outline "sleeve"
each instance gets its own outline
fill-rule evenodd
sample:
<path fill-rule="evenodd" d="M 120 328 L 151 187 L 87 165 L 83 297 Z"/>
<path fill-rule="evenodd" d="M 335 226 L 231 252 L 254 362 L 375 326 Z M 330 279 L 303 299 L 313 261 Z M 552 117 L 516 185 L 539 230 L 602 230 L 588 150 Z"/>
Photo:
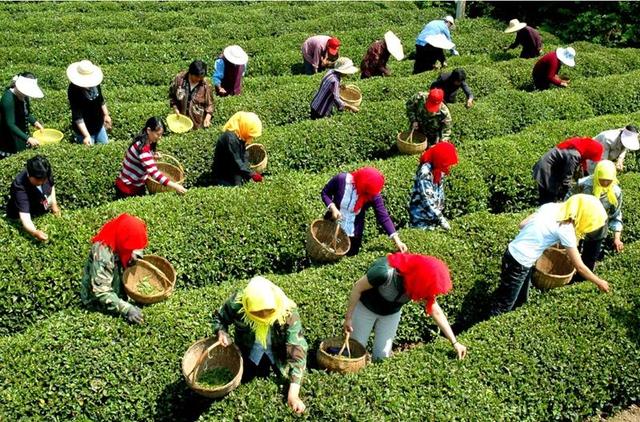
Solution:
<path fill-rule="evenodd" d="M 396 233 L 396 229 L 394 225 L 384 204 L 383 197 L 379 194 L 373 198 L 373 206 L 375 215 L 378 222 L 383 228 L 386 233 L 390 236 Z"/>
<path fill-rule="evenodd" d="M 100 104 L 101 106 L 105 104 L 105 99 L 102 93 L 101 85 L 98 85 L 97 87 L 98 93 L 98 97 L 100 101 Z"/>
<path fill-rule="evenodd" d="M 243 141 L 235 139 L 229 139 L 229 142 L 227 142 L 228 150 L 230 155 L 233 159 L 241 176 L 245 180 L 250 179 L 253 173 L 250 169 L 249 164 L 244 154 L 240 151 L 240 147 L 238 143 Z"/>
<path fill-rule="evenodd" d="M 224 60 L 223 60 L 219 58 L 215 60 L 214 65 L 214 72 L 212 76 L 213 85 L 217 87 L 221 85 L 222 80 L 224 76 L 224 68 L 225 70 Z"/>
<path fill-rule="evenodd" d="M 332 86 L 332 91 L 334 99 L 334 101 L 337 107 L 340 111 L 343 111 L 345 107 L 345 103 L 340 99 L 340 81 L 337 79 L 335 79 L 331 82 Z"/>
<path fill-rule="evenodd" d="M 609 224 L 608 226 L 611 231 L 616 232 L 621 232 L 623 229 L 622 210 L 621 212 L 622 204 L 622 193 L 621 189 L 616 189 L 616 196 L 618 202 L 614 212 L 610 215 L 609 220 Z"/>
<path fill-rule="evenodd" d="M 113 284 L 115 265 L 113 259 L 113 253 L 106 247 L 100 247 L 95 251 L 93 251 L 93 259 L 90 270 L 91 289 L 97 300 L 109 311 L 125 316 L 133 305 L 122 299 L 113 291 Z"/>
<path fill-rule="evenodd" d="M 206 102 L 205 115 L 208 114 L 212 116 L 215 110 L 215 105 L 213 95 L 213 89 L 210 82 L 209 81 L 205 81 L 205 86 L 204 84 L 205 92 L 205 100 Z"/>
<path fill-rule="evenodd" d="M 437 206 L 436 187 L 433 181 L 432 177 L 431 172 L 424 172 L 421 170 L 418 177 L 418 184 L 419 194 L 422 201 L 425 207 L 430 209 L 439 221 L 443 221 L 444 217 L 441 211 Z"/>
<path fill-rule="evenodd" d="M 73 88 L 73 86 L 69 84 L 68 93 L 68 97 L 70 109 L 71 109 L 72 121 L 78 123 L 84 121 L 83 117 L 82 108 L 79 102 L 77 90 Z"/>
<path fill-rule="evenodd" d="M 444 105 L 443 112 L 443 117 L 441 121 L 440 140 L 448 140 L 451 138 L 452 130 L 452 120 L 450 112 L 448 108 Z"/>
<path fill-rule="evenodd" d="M 461 86 L 463 91 L 468 99 L 470 99 L 474 98 L 472 91 L 466 81 L 463 81 Z"/>
<path fill-rule="evenodd" d="M 418 121 L 417 113 L 417 109 L 422 99 L 422 95 L 419 93 L 411 97 L 406 103 L 406 111 L 408 120 L 412 123 Z"/>
<path fill-rule="evenodd" d="M 439 75 L 437 79 L 433 82 L 431 83 L 430 88 L 431 89 L 438 88 L 442 88 L 444 84 L 442 77 L 442 75 Z"/>
<path fill-rule="evenodd" d="M 549 82 L 555 85 L 560 86 L 560 85 L 562 81 L 557 75 L 558 72 L 560 67 L 559 63 L 559 59 L 555 57 L 551 57 L 550 59 L 550 63 L 548 67 L 547 78 Z"/>
<path fill-rule="evenodd" d="M 523 31 L 518 31 L 516 35 L 516 37 L 513 43 L 508 46 L 507 49 L 512 49 L 517 47 L 517 46 L 522 44 L 522 39 L 521 32 Z"/>
<path fill-rule="evenodd" d="M 563 150 L 567 152 L 562 155 L 563 160 L 559 162 L 560 166 L 558 170 L 558 179 L 562 181 L 559 187 L 559 197 L 564 197 L 571 187 L 573 182 L 573 176 L 577 168 L 580 164 L 580 159 L 572 154 L 568 154 L 568 150 Z"/>
<path fill-rule="evenodd" d="M 561 224 L 558 230 L 558 239 L 562 245 L 566 248 L 573 248 L 577 247 L 578 241 L 577 243 L 577 238 L 575 232 L 574 226 L 571 224 Z"/>
<path fill-rule="evenodd" d="M 37 120 L 36 119 L 34 115 L 32 114 L 31 109 L 30 101 L 28 98 L 24 101 L 26 101 L 26 105 L 27 113 L 26 120 L 32 125 L 34 125 Z"/>
<path fill-rule="evenodd" d="M 333 199 L 337 193 L 338 183 L 338 176 L 336 175 L 330 179 L 328 183 L 324 186 L 321 192 L 321 196 L 323 201 L 327 207 L 333 203 Z"/>
<path fill-rule="evenodd" d="M 287 361 L 287 365 L 289 369 L 289 382 L 294 383 L 301 384 L 306 369 L 306 365 L 308 346 L 306 339 L 304 337 L 304 333 L 298 310 L 295 307 L 291 312 L 291 314 L 287 321 L 287 339 L 286 343 Z"/>
<path fill-rule="evenodd" d="M 442 31 L 446 38 L 450 41 L 452 41 L 452 40 L 449 28 L 443 23 L 443 31 Z"/>
<path fill-rule="evenodd" d="M 24 132 L 16 125 L 15 120 L 15 104 L 9 95 L 4 95 L 0 104 L 1 109 L 0 112 L 4 117 L 10 132 L 14 136 L 26 142 L 30 136 Z"/>
<path fill-rule="evenodd" d="M 169 103 L 171 108 L 179 106 L 176 96 L 177 91 L 178 87 L 178 82 L 179 77 L 175 76 L 170 85 L 169 90 L 168 99 L 169 97 Z"/>
<path fill-rule="evenodd" d="M 30 213 L 30 203 L 29 198 L 24 186 L 20 185 L 14 185 L 12 191 L 12 195 L 11 199 L 14 203 L 19 213 Z"/>
<path fill-rule="evenodd" d="M 583 177 L 585 178 L 580 178 L 568 191 L 564 199 L 565 201 L 569 199 L 570 196 L 581 193 L 584 193 L 586 180 L 589 178 L 587 177 Z"/>
<path fill-rule="evenodd" d="M 311 56 L 312 60 L 311 63 L 313 67 L 317 70 L 319 66 L 321 61 L 322 49 L 317 43 L 313 43 L 313 48 Z"/>
<path fill-rule="evenodd" d="M 369 284 L 375 287 L 383 285 L 387 281 L 388 275 L 388 267 L 387 260 L 386 256 L 378 259 L 371 264 L 367 271 L 366 276 Z"/>
<path fill-rule="evenodd" d="M 144 151 L 139 155 L 140 161 L 144 168 L 148 176 L 159 183 L 165 186 L 169 184 L 170 179 L 163 174 L 158 168 L 155 160 L 152 154 L 148 149 Z"/>
<path fill-rule="evenodd" d="M 623 162 L 624 161 L 627 154 L 628 150 L 627 148 L 624 148 L 622 152 L 621 152 L 616 160 L 617 161 Z M 606 157 L 607 155 L 606 156 L 603 152 L 603 157 Z"/>
<path fill-rule="evenodd" d="M 220 330 L 228 332 L 229 326 L 233 323 L 238 311 L 238 305 L 236 302 L 238 291 L 235 291 L 224 303 L 220 308 L 212 313 L 212 319 L 213 333 L 217 335 Z"/>

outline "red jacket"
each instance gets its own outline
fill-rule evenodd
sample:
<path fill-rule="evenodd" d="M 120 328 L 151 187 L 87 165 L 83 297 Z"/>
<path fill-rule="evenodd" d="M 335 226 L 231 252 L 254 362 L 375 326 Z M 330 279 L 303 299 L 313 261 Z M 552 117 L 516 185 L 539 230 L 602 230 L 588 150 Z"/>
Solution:
<path fill-rule="evenodd" d="M 557 56 L 556 51 L 551 52 L 546 54 L 538 60 L 533 69 L 533 73 L 532 74 L 534 83 L 538 89 L 546 89 L 552 84 L 560 86 L 562 81 L 557 75 L 561 66 L 561 63 Z"/>

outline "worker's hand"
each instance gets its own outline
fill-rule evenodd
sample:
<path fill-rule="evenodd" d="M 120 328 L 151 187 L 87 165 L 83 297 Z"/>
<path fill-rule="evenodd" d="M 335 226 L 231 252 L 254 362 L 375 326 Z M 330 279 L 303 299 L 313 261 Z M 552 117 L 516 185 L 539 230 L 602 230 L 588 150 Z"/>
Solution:
<path fill-rule="evenodd" d="M 471 108 L 474 104 L 473 98 L 469 98 L 466 103 L 466 108 Z"/>
<path fill-rule="evenodd" d="M 108 114 L 104 116 L 104 126 L 106 130 L 111 130 L 112 128 L 112 120 L 110 116 Z"/>
<path fill-rule="evenodd" d="M 263 180 L 263 176 L 256 172 L 251 175 L 251 179 L 255 182 L 262 182 Z"/>
<path fill-rule="evenodd" d="M 610 289 L 609 285 L 605 280 L 601 279 L 599 279 L 597 283 L 595 283 L 599 290 L 606 293 L 609 293 Z"/>
<path fill-rule="evenodd" d="M 83 144 L 87 146 L 93 145 L 92 144 L 92 139 L 90 135 L 89 136 L 85 136 L 83 139 Z"/>
<path fill-rule="evenodd" d="M 61 211 L 58 205 L 56 204 L 52 206 L 51 210 L 53 215 L 57 217 L 61 217 Z"/>
<path fill-rule="evenodd" d="M 232 342 L 230 336 L 224 331 L 219 329 L 218 334 L 218 342 L 219 340 L 221 346 L 226 347 L 228 347 Z"/>
<path fill-rule="evenodd" d="M 206 128 L 210 127 L 211 123 L 211 114 L 207 114 L 205 117 L 203 122 L 203 126 Z"/>
<path fill-rule="evenodd" d="M 32 137 L 29 137 L 26 143 L 27 143 L 27 145 L 34 148 L 39 146 L 40 145 L 38 140 Z"/>
<path fill-rule="evenodd" d="M 451 228 L 450 224 L 447 219 L 443 217 L 440 221 L 440 226 L 445 230 L 450 230 Z"/>
<path fill-rule="evenodd" d="M 291 409 L 297 414 L 301 414 L 305 411 L 306 407 L 302 400 L 298 397 L 289 395 L 288 400 L 288 404 Z"/>
<path fill-rule="evenodd" d="M 182 195 L 186 193 L 187 191 L 187 190 L 184 186 L 180 184 L 174 183 L 175 184 L 174 189 L 178 195 L 179 194 Z"/>
<path fill-rule="evenodd" d="M 353 333 L 352 320 L 352 318 L 346 318 L 343 325 L 344 332 L 347 334 L 349 334 Z"/>
<path fill-rule="evenodd" d="M 227 95 L 227 93 L 226 89 L 225 89 L 221 86 L 217 88 L 218 90 L 219 95 L 223 96 L 226 95 Z"/>
<path fill-rule="evenodd" d="M 568 82 L 568 80 L 564 80 L 560 82 L 560 86 L 564 87 L 568 87 L 569 80 Z"/>
<path fill-rule="evenodd" d="M 613 244 L 615 251 L 619 253 L 620 252 L 622 252 L 624 248 L 624 244 L 621 240 L 617 239 L 614 239 Z"/>
<path fill-rule="evenodd" d="M 447 65 L 448 65 L 446 61 L 445 61 L 443 62 L 442 63 L 442 68 L 447 67 Z"/>
<path fill-rule="evenodd" d="M 616 170 L 619 171 L 623 171 L 624 169 L 624 162 L 621 160 L 617 160 L 616 163 Z"/>
<path fill-rule="evenodd" d="M 458 360 L 462 360 L 466 357 L 467 353 L 467 347 L 461 343 L 457 342 L 453 346 L 457 354 Z"/>
<path fill-rule="evenodd" d="M 176 107 L 173 108 L 174 113 L 178 116 L 182 115 L 181 114 L 178 108 Z"/>
<path fill-rule="evenodd" d="M 337 221 L 342 219 L 342 217 L 341 213 L 338 209 L 336 205 L 332 203 L 330 206 L 331 216 L 334 221 Z"/>
<path fill-rule="evenodd" d="M 141 311 L 141 309 L 136 306 L 132 306 L 129 310 L 126 315 L 128 322 L 136 324 L 142 324 L 144 321 L 143 315 Z"/>
<path fill-rule="evenodd" d="M 408 251 L 408 248 L 406 244 L 400 240 L 399 236 L 395 236 L 394 239 L 396 246 L 399 252 L 404 253 Z"/>
<path fill-rule="evenodd" d="M 349 104 L 345 104 L 345 108 L 349 110 L 350 111 L 357 113 L 359 110 L 358 108 Z"/>
<path fill-rule="evenodd" d="M 41 131 L 45 130 L 44 129 L 43 125 L 39 122 L 35 122 L 34 125 L 35 128 Z"/>
<path fill-rule="evenodd" d="M 418 130 L 419 128 L 419 123 L 417 122 L 413 122 L 412 125 L 412 129 L 414 130 Z"/>
<path fill-rule="evenodd" d="M 40 230 L 36 230 L 33 234 L 34 237 L 38 240 L 43 242 L 48 240 L 49 239 L 47 234 L 44 231 Z"/>

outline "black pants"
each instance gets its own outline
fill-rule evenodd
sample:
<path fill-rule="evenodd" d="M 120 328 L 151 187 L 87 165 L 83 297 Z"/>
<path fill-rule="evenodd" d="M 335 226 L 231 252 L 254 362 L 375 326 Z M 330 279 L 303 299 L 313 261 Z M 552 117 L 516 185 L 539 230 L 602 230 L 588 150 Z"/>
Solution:
<path fill-rule="evenodd" d="M 566 195 L 566 191 L 559 192 L 557 191 L 548 190 L 538 185 L 539 198 L 538 205 L 543 205 L 547 203 L 556 202 L 560 201 L 560 200 L 564 199 L 565 195 Z"/>
<path fill-rule="evenodd" d="M 424 46 L 416 45 L 416 50 L 413 74 L 417 74 L 434 69 L 436 62 L 439 61 L 443 64 L 446 62 L 443 50 L 428 44 Z"/>
<path fill-rule="evenodd" d="M 313 109 L 311 109 L 310 112 L 310 116 L 311 120 L 315 120 L 323 118 L 324 116 L 321 115 Z"/>
<path fill-rule="evenodd" d="M 596 232 L 588 234 L 580 243 L 581 257 L 584 264 L 592 271 L 594 271 L 595 265 L 598 260 L 602 259 L 602 253 L 603 245 L 608 233 L 608 231 L 606 223 L 604 227 Z M 582 281 L 585 279 L 577 273 L 574 276 L 572 281 Z"/>
<path fill-rule="evenodd" d="M 350 241 L 350 248 L 346 255 L 347 256 L 353 256 L 357 255 L 361 247 L 362 243 L 362 236 L 355 236 L 353 237 L 349 237 Z"/>
<path fill-rule="evenodd" d="M 524 267 L 514 259 L 507 248 L 503 256 L 502 261 L 500 285 L 495 293 L 494 303 L 489 316 L 495 316 L 510 311 L 526 302 L 528 298 L 528 294 L 530 286 L 532 267 Z"/>

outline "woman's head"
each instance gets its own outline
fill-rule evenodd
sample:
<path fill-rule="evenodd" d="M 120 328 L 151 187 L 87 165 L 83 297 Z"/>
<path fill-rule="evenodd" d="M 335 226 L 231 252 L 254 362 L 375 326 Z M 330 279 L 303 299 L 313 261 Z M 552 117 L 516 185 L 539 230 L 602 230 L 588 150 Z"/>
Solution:
<path fill-rule="evenodd" d="M 223 131 L 229 131 L 234 132 L 243 142 L 250 143 L 256 138 L 262 135 L 262 123 L 259 117 L 254 113 L 241 111 L 234 114 L 223 127 Z"/>
<path fill-rule="evenodd" d="M 432 172 L 435 184 L 439 184 L 443 174 L 449 174 L 450 168 L 458 163 L 458 158 L 455 146 L 448 142 L 444 141 L 436 144 L 429 148 L 420 156 L 420 164 L 430 163 L 432 167 Z"/>
<path fill-rule="evenodd" d="M 163 135 L 166 129 L 164 123 L 160 117 L 155 116 L 150 118 L 146 121 L 145 125 L 142 131 L 146 136 L 150 143 L 157 143 L 158 141 Z"/>
<path fill-rule="evenodd" d="M 41 155 L 37 155 L 27 160 L 26 165 L 27 175 L 31 184 L 35 186 L 42 186 L 45 182 L 51 178 L 52 172 L 50 164 L 46 157 Z"/>
<path fill-rule="evenodd" d="M 593 177 L 593 194 L 596 198 L 600 198 L 604 194 L 606 194 L 608 200 L 612 205 L 617 206 L 618 201 L 615 192 L 615 187 L 618 182 L 616 176 L 616 168 L 614 163 L 609 160 L 602 160 L 595 166 Z"/>
<path fill-rule="evenodd" d="M 466 72 L 461 68 L 457 68 L 453 70 L 451 75 L 452 81 L 455 86 L 460 86 L 466 79 Z"/>
<path fill-rule="evenodd" d="M 14 92 L 21 98 L 27 97 L 34 98 L 42 98 L 44 95 L 42 91 L 38 85 L 37 80 L 34 74 L 30 72 L 23 72 L 13 77 L 10 87 L 14 89 Z"/>
<path fill-rule="evenodd" d="M 204 78 L 207 73 L 207 65 L 201 60 L 195 60 L 189 65 L 188 72 L 189 81 L 193 84 L 201 82 Z"/>
<path fill-rule="evenodd" d="M 585 172 L 587 169 L 587 160 L 596 162 L 601 160 L 604 150 L 602 145 L 597 141 L 591 138 L 585 138 L 573 137 L 575 138 L 570 138 L 561 143 L 556 146 L 559 149 L 573 149 L 579 152 L 581 159 L 582 167 Z"/>
<path fill-rule="evenodd" d="M 607 214 L 600 200 L 593 195 L 581 194 L 577 194 L 572 196 L 566 201 L 560 204 L 557 216 L 555 220 L 559 222 L 572 221 L 578 238 L 583 238 L 586 234 L 591 233 L 603 227 L 607 220 Z"/>
<path fill-rule="evenodd" d="M 384 186 L 385 181 L 384 176 L 380 171 L 372 167 L 363 167 L 351 173 L 355 187 L 356 192 L 358 196 L 354 209 L 355 212 L 358 212 L 364 204 L 372 200 L 376 196 L 380 194 Z"/>
<path fill-rule="evenodd" d="M 127 267 L 136 255 L 140 255 L 140 251 L 147 246 L 148 242 L 147 231 L 146 225 L 143 220 L 129 214 L 124 213 L 106 223 L 92 239 L 92 242 L 99 242 L 105 245 L 118 255 L 123 266 Z"/>

